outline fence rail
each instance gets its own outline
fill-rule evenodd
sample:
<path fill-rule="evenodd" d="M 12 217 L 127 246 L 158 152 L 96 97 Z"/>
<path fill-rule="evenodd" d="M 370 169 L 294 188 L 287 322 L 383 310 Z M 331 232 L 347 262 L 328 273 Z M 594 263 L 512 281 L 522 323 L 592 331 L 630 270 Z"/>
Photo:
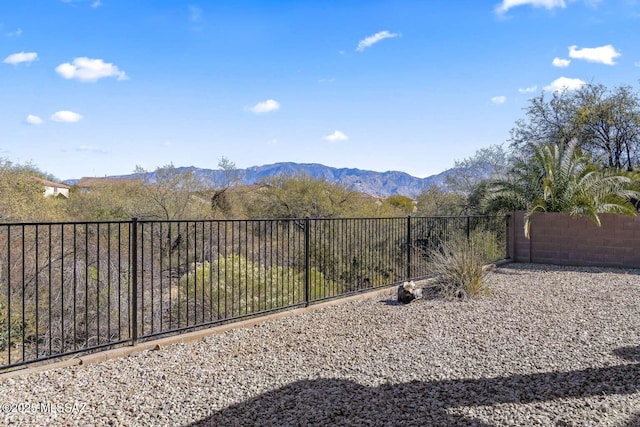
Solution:
<path fill-rule="evenodd" d="M 503 217 L 407 217 L 402 218 L 219 220 L 169 221 L 141 221 L 23 224 L 0 224 L 0 370 L 44 360 L 126 344 L 280 310 L 307 305 L 327 299 L 430 276 L 429 253 L 449 239 L 470 237 L 479 232 L 489 251 L 488 261 L 508 257 L 508 221 Z"/>

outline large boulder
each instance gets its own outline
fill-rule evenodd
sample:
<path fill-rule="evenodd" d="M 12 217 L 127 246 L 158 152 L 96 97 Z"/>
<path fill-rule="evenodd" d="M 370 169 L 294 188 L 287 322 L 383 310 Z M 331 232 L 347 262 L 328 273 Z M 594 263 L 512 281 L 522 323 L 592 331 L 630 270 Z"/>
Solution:
<path fill-rule="evenodd" d="M 422 289 L 416 286 L 416 284 L 412 281 L 408 281 L 398 286 L 398 302 L 402 303 L 407 304 L 416 299 L 422 298 Z"/>

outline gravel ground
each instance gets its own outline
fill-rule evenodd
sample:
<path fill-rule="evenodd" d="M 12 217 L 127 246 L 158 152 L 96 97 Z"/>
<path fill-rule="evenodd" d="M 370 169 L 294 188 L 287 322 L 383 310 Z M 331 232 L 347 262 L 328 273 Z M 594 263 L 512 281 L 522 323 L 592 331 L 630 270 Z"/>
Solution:
<path fill-rule="evenodd" d="M 640 271 L 513 264 L 498 268 L 488 276 L 492 296 L 470 301 L 417 300 L 407 305 L 394 304 L 394 290 L 379 299 L 350 302 L 289 318 L 269 321 L 248 329 L 238 329 L 197 341 L 95 364 L 48 371 L 0 381 L 0 423 L 15 425 L 196 425 L 200 426 L 301 425 L 423 426 L 434 425 L 487 426 L 637 426 L 640 421 Z"/>

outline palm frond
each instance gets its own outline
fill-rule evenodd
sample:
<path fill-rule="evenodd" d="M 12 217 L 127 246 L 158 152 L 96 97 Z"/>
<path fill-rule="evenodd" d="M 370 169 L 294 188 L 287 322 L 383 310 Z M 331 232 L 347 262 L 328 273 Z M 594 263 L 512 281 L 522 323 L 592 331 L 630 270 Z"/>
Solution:
<path fill-rule="evenodd" d="M 564 212 L 589 218 L 599 226 L 600 220 L 598 214 L 610 212 L 634 215 L 636 210 L 631 201 L 640 199 L 640 192 L 631 188 L 632 180 L 623 172 L 611 169 L 597 170 L 589 163 L 588 158 L 579 152 L 576 139 L 563 144 L 546 143 L 535 146 L 529 158 L 520 160 L 515 164 L 507 178 L 493 183 L 489 204 L 493 207 L 512 208 L 525 210 L 525 235 L 529 237 L 532 217 L 535 212 Z"/>

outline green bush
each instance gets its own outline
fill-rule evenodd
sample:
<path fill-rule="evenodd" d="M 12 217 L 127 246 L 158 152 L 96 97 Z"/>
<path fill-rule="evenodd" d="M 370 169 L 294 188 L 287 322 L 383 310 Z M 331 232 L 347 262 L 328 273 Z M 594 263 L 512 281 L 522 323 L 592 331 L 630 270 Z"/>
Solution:
<path fill-rule="evenodd" d="M 203 320 L 210 321 L 250 314 L 261 311 L 294 305 L 305 301 L 305 272 L 288 267 L 276 266 L 265 266 L 240 255 L 233 254 L 225 257 L 220 255 L 213 263 L 205 262 L 192 264 L 190 271 L 181 277 L 178 286 L 178 300 L 173 310 L 174 318 L 190 324 Z M 310 272 L 310 298 L 315 299 L 327 296 L 334 283 L 326 280 L 324 275 L 313 267 Z"/>

